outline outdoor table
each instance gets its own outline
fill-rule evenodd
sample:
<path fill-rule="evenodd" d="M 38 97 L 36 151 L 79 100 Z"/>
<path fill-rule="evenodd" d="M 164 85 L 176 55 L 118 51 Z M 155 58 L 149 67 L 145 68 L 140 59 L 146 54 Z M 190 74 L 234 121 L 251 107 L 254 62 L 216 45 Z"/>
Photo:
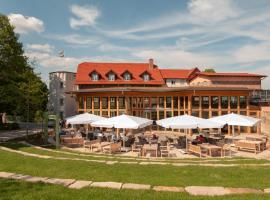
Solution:
<path fill-rule="evenodd" d="M 212 152 L 215 151 L 221 151 L 222 149 L 223 148 L 215 145 L 209 144 L 199 144 L 199 145 L 202 149 L 206 149 L 210 157 L 212 157 Z M 222 158 L 222 154 L 221 152 L 221 156 Z"/>
<path fill-rule="evenodd" d="M 157 158 L 158 152 L 158 144 L 144 144 L 142 150 L 142 155 L 145 156 L 147 151 L 155 151 L 156 155 Z"/>
<path fill-rule="evenodd" d="M 238 142 L 249 144 L 255 144 L 258 148 L 260 152 L 263 148 L 264 149 L 263 145 L 263 141 L 258 141 L 244 140 L 238 140 Z"/>
<path fill-rule="evenodd" d="M 101 152 L 102 150 L 102 148 L 111 144 L 111 142 L 103 142 L 99 143 L 96 143 L 91 145 L 91 146 L 92 149 L 96 148 L 100 150 Z"/>

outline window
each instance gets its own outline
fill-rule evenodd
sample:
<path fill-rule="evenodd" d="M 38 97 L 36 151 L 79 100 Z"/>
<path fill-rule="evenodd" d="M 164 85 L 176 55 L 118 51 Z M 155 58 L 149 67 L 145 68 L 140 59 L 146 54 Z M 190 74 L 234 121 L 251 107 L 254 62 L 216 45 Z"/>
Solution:
<path fill-rule="evenodd" d="M 209 97 L 207 96 L 203 96 L 202 99 L 202 108 L 207 109 L 209 109 Z"/>
<path fill-rule="evenodd" d="M 108 98 L 106 97 L 102 97 L 102 109 L 108 109 Z"/>
<path fill-rule="evenodd" d="M 91 97 L 87 97 L 86 100 L 86 109 L 91 109 L 92 107 L 92 98 Z"/>
<path fill-rule="evenodd" d="M 180 109 L 184 109 L 184 97 L 180 97 Z"/>
<path fill-rule="evenodd" d="M 246 108 L 247 106 L 247 100 L 246 96 L 240 96 L 240 100 L 239 98 L 240 104 L 240 108 Z"/>
<path fill-rule="evenodd" d="M 150 79 L 150 75 L 147 73 L 146 72 L 143 76 L 143 80 L 145 81 L 149 81 Z"/>
<path fill-rule="evenodd" d="M 160 97 L 159 100 L 159 108 L 164 108 L 164 97 Z"/>
<path fill-rule="evenodd" d="M 174 109 L 178 109 L 178 97 L 176 96 L 174 97 L 173 98 L 173 105 Z"/>
<path fill-rule="evenodd" d="M 209 118 L 209 112 L 207 111 L 203 111 L 202 114 L 202 118 L 207 119 Z"/>
<path fill-rule="evenodd" d="M 113 73 L 109 73 L 108 78 L 110 81 L 114 81 L 115 79 L 115 74 Z"/>
<path fill-rule="evenodd" d="M 64 104 L 64 99 L 62 98 L 60 98 L 60 106 L 63 106 Z"/>
<path fill-rule="evenodd" d="M 60 88 L 62 89 L 64 87 L 64 83 L 62 82 L 60 82 Z"/>
<path fill-rule="evenodd" d="M 131 74 L 129 72 L 125 72 L 124 75 L 124 80 L 131 80 Z"/>
<path fill-rule="evenodd" d="M 152 97 L 151 100 L 151 106 L 152 108 L 156 108 L 157 106 L 157 98 L 156 97 Z"/>
<path fill-rule="evenodd" d="M 119 104 L 119 109 L 125 109 L 125 97 L 120 97 L 118 98 Z"/>
<path fill-rule="evenodd" d="M 148 97 L 144 97 L 143 100 L 144 108 L 149 108 L 150 106 L 150 98 Z"/>
<path fill-rule="evenodd" d="M 100 107 L 100 98 L 98 97 L 94 97 L 94 109 L 99 109 Z M 98 113 L 98 115 L 99 115 L 99 114 Z"/>
<path fill-rule="evenodd" d="M 218 108 L 219 100 L 218 96 L 212 96 L 211 99 L 211 105 L 212 109 L 217 109 Z"/>
<path fill-rule="evenodd" d="M 175 85 L 176 81 L 175 83 L 175 80 L 171 80 L 171 85 Z"/>
<path fill-rule="evenodd" d="M 199 108 L 200 101 L 200 97 L 198 96 L 193 96 L 192 99 L 192 108 Z"/>
<path fill-rule="evenodd" d="M 110 100 L 110 108 L 112 109 L 116 109 L 116 97 L 111 97 Z"/>
<path fill-rule="evenodd" d="M 172 98 L 170 97 L 166 97 L 166 108 L 171 108 L 172 106 Z"/>
<path fill-rule="evenodd" d="M 223 109 L 227 109 L 228 107 L 228 97 L 226 96 L 222 96 L 221 99 L 221 106 Z"/>
<path fill-rule="evenodd" d="M 94 81 L 100 80 L 99 79 L 99 75 L 95 72 L 94 71 L 91 75 L 91 79 Z"/>
<path fill-rule="evenodd" d="M 84 101 L 83 97 L 79 97 L 78 100 L 78 105 L 79 109 L 83 109 L 84 107 Z"/>
<path fill-rule="evenodd" d="M 232 109 L 236 109 L 237 108 L 238 100 L 237 96 L 231 96 L 230 99 L 230 106 Z"/>

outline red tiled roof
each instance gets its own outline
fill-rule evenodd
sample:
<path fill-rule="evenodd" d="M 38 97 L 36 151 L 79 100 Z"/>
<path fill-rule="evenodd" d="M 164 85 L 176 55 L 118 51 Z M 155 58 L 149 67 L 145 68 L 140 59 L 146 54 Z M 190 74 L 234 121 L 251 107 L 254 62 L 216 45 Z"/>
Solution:
<path fill-rule="evenodd" d="M 205 72 L 201 72 L 197 73 L 197 75 L 212 76 L 230 76 L 245 77 L 267 77 L 264 75 L 255 74 L 247 73 L 221 73 Z"/>
<path fill-rule="evenodd" d="M 164 79 L 174 78 L 189 79 L 192 74 L 196 72 L 200 72 L 200 70 L 196 68 L 192 68 L 194 69 L 160 69 L 162 75 Z"/>
<path fill-rule="evenodd" d="M 161 75 L 160 71 L 156 65 L 154 69 L 149 69 L 149 63 L 101 63 L 89 62 L 86 62 L 79 64 L 77 69 L 76 84 L 143 84 L 160 85 L 164 84 L 164 81 Z M 88 75 L 95 70 L 100 76 L 100 80 L 96 81 L 91 80 L 91 77 Z M 109 81 L 107 76 L 106 76 L 108 72 L 113 71 L 115 74 L 116 72 L 117 79 L 114 81 Z M 127 81 L 123 79 L 122 74 L 127 71 L 130 72 L 132 77 L 132 80 Z M 141 76 L 146 71 L 150 74 L 151 78 L 151 80 L 147 81 L 147 82 L 142 79 Z"/>

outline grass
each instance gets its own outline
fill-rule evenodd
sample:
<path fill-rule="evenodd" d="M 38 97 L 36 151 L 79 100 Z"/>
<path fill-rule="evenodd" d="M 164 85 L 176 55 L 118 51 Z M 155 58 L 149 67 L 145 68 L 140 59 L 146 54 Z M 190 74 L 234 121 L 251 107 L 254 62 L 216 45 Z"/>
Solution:
<path fill-rule="evenodd" d="M 270 186 L 270 168 L 267 166 L 250 166 L 228 167 L 215 167 L 193 166 L 179 167 L 168 165 L 164 166 L 160 165 L 145 165 L 121 164 L 107 165 L 103 163 L 97 163 L 80 161 L 64 160 L 44 159 L 24 156 L 14 153 L 4 151 L 0 150 L 0 171 L 14 172 L 37 176 L 41 176 L 61 178 L 71 178 L 84 180 L 101 181 L 114 181 L 127 183 L 129 182 L 156 185 L 179 186 L 197 185 L 212 186 L 243 187 L 259 188 L 262 189 Z"/>
<path fill-rule="evenodd" d="M 195 196 L 191 196 L 186 193 L 173 193 L 165 192 L 143 191 L 117 190 L 94 188 L 88 188 L 77 190 L 65 188 L 65 187 L 46 184 L 35 184 L 18 181 L 0 179 L 0 200 L 8 199 L 17 200 L 25 199 L 23 200 L 52 200 L 50 199 L 59 200 L 67 200 L 76 199 L 81 200 L 85 199 L 100 200 L 98 199 L 107 200 L 121 199 L 130 200 L 138 200 L 136 199 L 147 200 L 151 199 L 168 200 L 172 199 L 175 200 L 251 200 L 255 199 L 260 200 L 266 200 L 270 199 L 270 195 L 262 194 L 264 195 L 235 195 L 221 196 L 211 197 Z"/>

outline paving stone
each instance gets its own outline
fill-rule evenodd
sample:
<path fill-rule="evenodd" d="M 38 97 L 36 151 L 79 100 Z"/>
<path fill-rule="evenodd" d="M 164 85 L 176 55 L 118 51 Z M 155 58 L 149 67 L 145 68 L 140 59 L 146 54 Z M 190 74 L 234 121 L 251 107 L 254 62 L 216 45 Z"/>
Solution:
<path fill-rule="evenodd" d="M 122 161 L 118 163 L 125 164 L 138 164 L 138 162 L 128 161 Z"/>
<path fill-rule="evenodd" d="M 0 178 L 9 178 L 14 175 L 16 175 L 14 173 L 2 172 L 0 172 Z"/>
<path fill-rule="evenodd" d="M 73 179 L 62 179 L 54 178 L 51 178 L 47 179 L 41 182 L 47 183 L 60 185 L 67 186 L 75 182 L 75 180 Z"/>
<path fill-rule="evenodd" d="M 127 189 L 142 190 L 148 190 L 152 187 L 150 185 L 142 184 L 125 183 L 124 185 L 123 183 L 122 189 Z"/>
<path fill-rule="evenodd" d="M 189 187 L 185 187 L 185 191 L 192 195 L 203 195 L 208 196 L 223 195 L 230 194 L 228 190 L 223 187 L 212 187 L 208 186 L 210 187 L 204 186 L 187 186 Z"/>
<path fill-rule="evenodd" d="M 85 187 L 90 186 L 90 184 L 93 182 L 91 181 L 76 181 L 67 187 L 70 187 L 68 188 L 76 189 L 80 189 Z"/>
<path fill-rule="evenodd" d="M 106 164 L 111 165 L 112 165 L 118 162 L 119 161 L 107 161 Z"/>
<path fill-rule="evenodd" d="M 262 191 L 257 189 L 249 188 L 225 188 L 232 194 L 243 194 L 252 193 L 259 194 L 264 192 Z"/>
<path fill-rule="evenodd" d="M 265 190 L 264 188 L 264 193 L 270 193 L 270 188 L 266 188 Z"/>
<path fill-rule="evenodd" d="M 10 177 L 10 178 L 18 180 L 24 180 L 31 177 L 32 176 L 20 174 L 14 174 L 14 175 Z"/>
<path fill-rule="evenodd" d="M 97 187 L 108 188 L 117 189 L 121 189 L 122 183 L 116 182 L 93 182 L 91 185 L 91 187 Z"/>
<path fill-rule="evenodd" d="M 153 190 L 158 191 L 174 192 L 185 192 L 185 189 L 182 187 L 178 187 L 164 186 L 155 186 L 154 185 Z"/>
<path fill-rule="evenodd" d="M 26 180 L 24 181 L 35 183 L 39 182 L 43 182 L 49 178 L 46 177 L 29 177 L 23 180 Z"/>

